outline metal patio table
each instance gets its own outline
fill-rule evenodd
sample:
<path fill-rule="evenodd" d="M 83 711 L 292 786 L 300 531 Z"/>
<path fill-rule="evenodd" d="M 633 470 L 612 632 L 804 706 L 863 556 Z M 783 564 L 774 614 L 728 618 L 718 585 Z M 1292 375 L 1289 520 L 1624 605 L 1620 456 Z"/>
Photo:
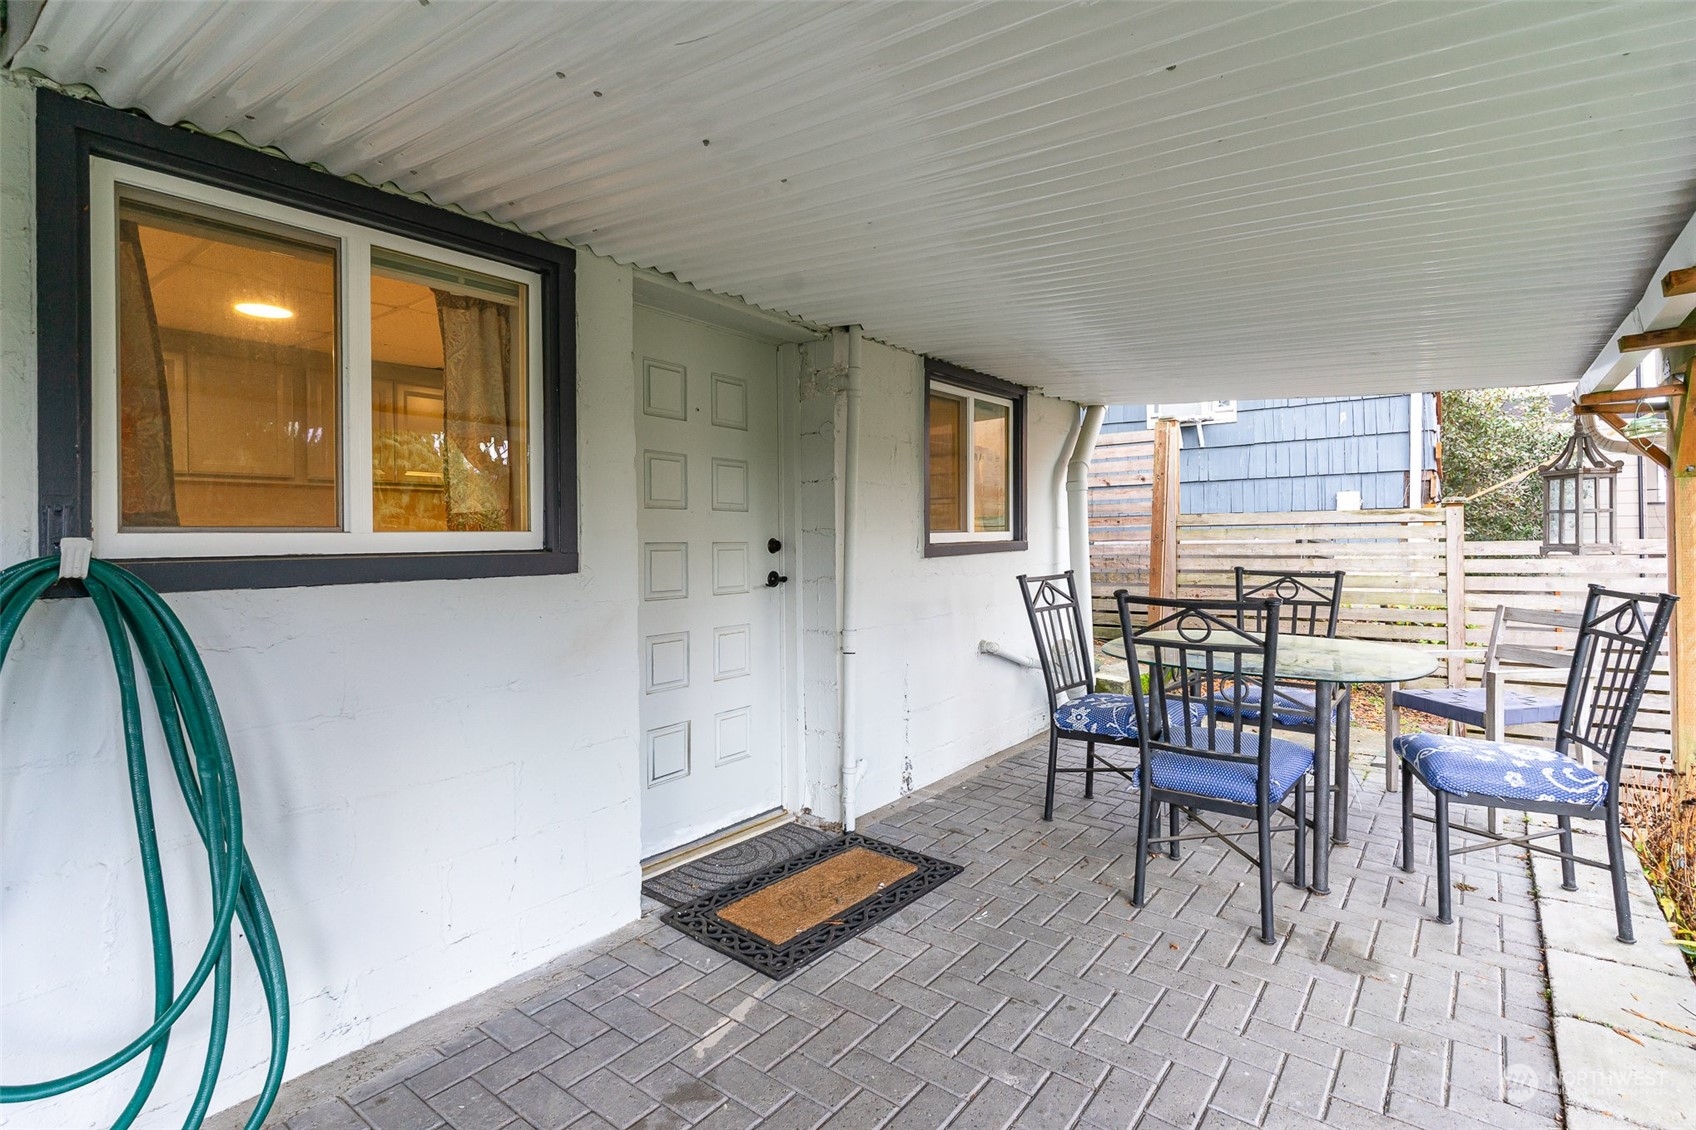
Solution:
<path fill-rule="evenodd" d="M 1313 894 L 1329 894 L 1328 869 L 1331 845 L 1348 843 L 1349 764 L 1347 735 L 1350 721 L 1343 717 L 1336 726 L 1343 740 L 1333 741 L 1333 721 L 1343 688 L 1358 683 L 1404 682 L 1422 678 L 1436 671 L 1439 658 L 1410 647 L 1379 642 L 1292 634 L 1278 636 L 1276 678 L 1312 682 L 1315 686 L 1315 704 L 1327 703 L 1328 709 L 1315 709 L 1315 801 L 1313 817 Z M 1104 644 L 1106 654 L 1125 659 L 1124 638 L 1116 637 Z M 1156 632 L 1138 638 L 1178 643 L 1185 642 L 1177 632 Z M 1244 656 L 1243 674 L 1258 674 L 1260 667 L 1258 655 Z M 1332 749 L 1332 757 L 1322 756 L 1321 751 Z M 1334 805 L 1323 803 L 1329 794 Z"/>

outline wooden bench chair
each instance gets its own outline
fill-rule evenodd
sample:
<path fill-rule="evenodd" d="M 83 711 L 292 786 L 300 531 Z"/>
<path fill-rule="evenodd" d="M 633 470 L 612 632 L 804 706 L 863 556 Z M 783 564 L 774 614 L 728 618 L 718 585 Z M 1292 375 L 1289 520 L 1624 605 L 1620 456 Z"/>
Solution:
<path fill-rule="evenodd" d="M 1398 781 L 1394 744 L 1400 733 L 1398 709 L 1409 708 L 1448 720 L 1452 736 L 1463 736 L 1467 726 L 1482 732 L 1487 741 L 1502 742 L 1507 728 L 1559 721 L 1563 688 L 1581 618 L 1579 614 L 1503 606 L 1496 609 L 1484 658 L 1482 681 L 1478 687 L 1401 688 L 1395 683 L 1385 687 L 1385 749 L 1386 789 L 1395 791 Z M 1451 664 L 1477 652 L 1443 652 Z M 1536 689 L 1522 691 L 1509 688 L 1514 681 Z"/>

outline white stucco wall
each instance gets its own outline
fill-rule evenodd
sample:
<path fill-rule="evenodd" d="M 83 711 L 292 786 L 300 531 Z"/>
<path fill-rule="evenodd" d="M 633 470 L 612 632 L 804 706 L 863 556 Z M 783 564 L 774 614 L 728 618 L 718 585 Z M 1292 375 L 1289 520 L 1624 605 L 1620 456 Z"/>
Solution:
<path fill-rule="evenodd" d="M 576 576 L 181 594 L 168 597 L 203 653 L 228 723 L 243 795 L 248 849 L 279 925 L 294 1009 L 289 1076 L 301 1074 L 614 929 L 638 914 L 639 862 L 636 471 L 631 270 L 578 255 L 579 445 L 582 569 Z M 59 601 L 30 614 L 0 681 L 0 1035 L 8 1084 L 54 1076 L 104 1057 L 149 1022 L 150 953 L 110 658 L 87 601 Z M 868 340 L 863 355 L 861 516 L 856 558 L 861 622 L 857 735 L 866 763 L 856 807 L 861 814 L 1020 740 L 1043 726 L 1040 677 L 976 652 L 983 637 L 1029 651 L 1028 631 L 1013 576 L 1055 567 L 1053 471 L 1076 409 L 1033 394 L 1028 405 L 1028 552 L 930 559 L 922 557 L 922 359 Z M 796 556 L 786 802 L 826 820 L 840 819 L 836 652 L 844 336 L 782 351 L 789 538 Z M 0 79 L 0 566 L 32 556 L 37 547 L 32 96 Z M 203 857 L 160 754 L 155 778 L 181 969 L 197 958 L 209 912 Z M 246 954 L 238 956 L 232 1038 L 214 1112 L 256 1093 L 268 1046 L 262 997 Z M 103 1125 L 123 1104 L 134 1069 L 114 1081 L 35 1106 L 0 1108 L 0 1126 Z M 192 1095 L 208 1008 L 199 1004 L 183 1021 L 147 1124 L 171 1124 Z"/>
<path fill-rule="evenodd" d="M 35 507 L 36 458 L 33 440 L 36 347 L 34 269 L 33 99 L 0 73 L 0 563 L 27 556 L 32 545 Z"/>
<path fill-rule="evenodd" d="M 1077 408 L 1033 393 L 1027 400 L 1027 529 L 1031 551 L 923 558 L 923 359 L 898 349 L 867 342 L 862 363 L 860 507 L 875 520 L 861 524 L 855 567 L 868 583 L 860 587 L 857 740 L 867 762 L 856 802 L 860 812 L 871 810 L 1028 737 L 1042 727 L 1044 692 L 1040 674 L 977 652 L 979 640 L 992 639 L 1028 656 L 1036 653 L 1015 578 L 1020 572 L 1050 572 L 1056 566 L 1049 537 L 1055 522 L 1054 501 L 1046 488 Z M 873 751 L 903 751 L 900 759 Z"/>
<path fill-rule="evenodd" d="M 202 650 L 228 723 L 244 801 L 248 849 L 278 922 L 294 1004 L 290 1075 L 304 1072 L 607 932 L 638 914 L 636 590 L 630 270 L 582 254 L 578 260 L 582 571 L 574 576 L 182 594 L 167 598 Z M 0 681 L 0 842 L 3 858 L 0 1030 L 8 1084 L 54 1076 L 106 1056 L 149 1023 L 150 954 L 110 658 L 87 601 L 60 601 L 30 613 Z M 0 330 L 0 546 L 6 565 L 34 552 L 34 447 L 29 94 L 0 84 L 0 225 L 4 238 Z M 208 913 L 204 861 L 162 757 L 155 778 L 182 970 L 197 958 Z M 263 1000 L 245 954 L 240 955 L 230 1048 L 214 1111 L 254 1094 L 266 1053 Z M 0 1108 L 0 1118 L 17 1127 L 104 1125 L 121 1107 L 129 1087 L 112 1083 L 39 1104 Z M 198 1006 L 181 1025 L 147 1125 L 166 1125 L 193 1093 L 207 1009 Z"/>
<path fill-rule="evenodd" d="M 1044 694 L 1040 674 L 978 652 L 978 641 L 989 638 L 1020 654 L 1035 654 L 1015 579 L 1018 574 L 1052 572 L 1057 566 L 1055 473 L 1077 406 L 1032 393 L 1027 400 L 1027 551 L 926 558 L 923 554 L 923 358 L 868 338 L 861 359 L 859 519 L 853 567 L 858 609 L 857 707 L 852 732 L 865 763 L 854 808 L 861 815 L 1024 739 L 1043 727 Z M 843 397 L 837 394 L 845 375 L 844 339 L 840 335 L 801 350 L 799 430 L 805 606 L 813 617 L 803 650 L 807 695 L 806 796 L 814 812 L 827 819 L 842 818 L 833 634 L 818 625 L 834 609 L 835 575 L 831 568 L 839 519 Z"/>

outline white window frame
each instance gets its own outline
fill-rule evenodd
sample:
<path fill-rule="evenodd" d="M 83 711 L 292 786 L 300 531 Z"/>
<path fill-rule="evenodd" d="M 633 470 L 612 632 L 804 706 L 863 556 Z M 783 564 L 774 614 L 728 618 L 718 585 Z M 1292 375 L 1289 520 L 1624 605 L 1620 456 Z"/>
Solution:
<path fill-rule="evenodd" d="M 1171 419 L 1182 425 L 1196 425 L 1235 422 L 1238 417 L 1237 400 L 1216 400 L 1212 401 L 1158 403 L 1147 405 L 1146 426 L 1151 431 L 1159 419 Z"/>
<path fill-rule="evenodd" d="M 121 559 L 197 558 L 366 554 L 456 553 L 545 549 L 545 493 L 544 362 L 540 276 L 508 264 L 96 156 L 90 162 L 91 409 L 93 534 L 99 556 Z M 342 529 L 329 531 L 173 529 L 140 531 L 120 529 L 118 426 L 117 202 L 120 186 L 146 190 L 263 221 L 267 220 L 331 238 L 339 243 L 340 340 L 337 478 Z M 372 372 L 370 334 L 370 253 L 372 245 L 525 285 L 525 335 L 528 531 L 378 531 L 373 528 L 372 435 Z"/>
<path fill-rule="evenodd" d="M 1017 477 L 1013 466 L 1017 451 L 1017 443 L 1014 431 L 1018 426 L 1018 408 L 1013 399 L 968 388 L 935 378 L 929 378 L 925 392 L 927 398 L 938 392 L 965 400 L 968 433 L 964 440 L 970 455 L 965 482 L 965 523 L 968 529 L 960 532 L 944 531 L 930 531 L 929 536 L 930 544 L 1013 542 L 1017 519 L 1016 508 L 1019 501 L 1015 496 Z M 1008 530 L 1000 532 L 979 532 L 974 529 L 976 518 L 975 440 L 971 434 L 971 426 L 975 419 L 975 401 L 992 403 L 1005 408 L 1008 414 L 1009 444 L 1006 474 L 1006 492 L 1008 511 Z M 927 482 L 930 474 L 930 460 L 927 435 L 925 467 Z"/>

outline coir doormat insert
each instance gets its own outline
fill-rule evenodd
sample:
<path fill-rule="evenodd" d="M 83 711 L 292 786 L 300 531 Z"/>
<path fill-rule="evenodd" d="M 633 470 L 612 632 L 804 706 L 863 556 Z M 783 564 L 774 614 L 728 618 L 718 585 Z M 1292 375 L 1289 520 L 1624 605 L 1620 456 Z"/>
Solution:
<path fill-rule="evenodd" d="M 891 915 L 962 871 L 961 866 L 856 834 L 852 832 L 664 913 L 660 920 L 703 944 L 775 979 L 782 978 Z"/>

